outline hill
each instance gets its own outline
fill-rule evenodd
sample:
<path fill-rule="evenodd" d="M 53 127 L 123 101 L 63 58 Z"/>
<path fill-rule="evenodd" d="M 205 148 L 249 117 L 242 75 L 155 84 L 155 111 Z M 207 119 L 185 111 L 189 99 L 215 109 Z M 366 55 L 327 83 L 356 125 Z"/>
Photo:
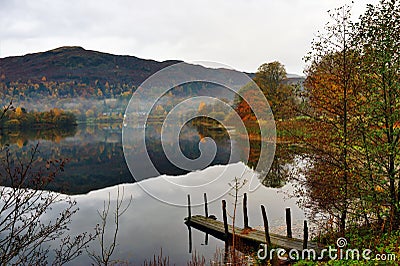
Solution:
<path fill-rule="evenodd" d="M 88 50 L 77 46 L 70 47 L 66 46 L 44 52 L 35 53 L 19 56 L 0 58 L 0 102 L 3 106 L 13 100 L 14 105 L 34 111 L 44 111 L 57 108 L 73 112 L 79 120 L 121 118 L 132 95 L 143 81 L 156 72 L 168 66 L 182 62 L 178 60 L 160 61 L 142 59 L 132 56 L 111 54 Z M 161 104 L 166 111 L 181 99 L 196 96 L 211 96 L 233 103 L 235 95 L 232 91 L 224 87 L 212 83 L 196 82 L 199 73 L 206 80 L 214 80 L 223 81 L 231 88 L 240 89 L 247 80 L 243 78 L 243 74 L 238 71 L 220 68 L 208 68 L 203 66 L 184 63 L 179 70 L 175 70 L 172 78 L 176 81 L 194 81 L 173 88 Z M 288 78 L 285 82 L 293 83 L 303 79 L 297 76 Z M 157 97 L 157 90 L 145 91 Z M 254 77 L 254 73 L 246 73 L 250 78 Z"/>
<path fill-rule="evenodd" d="M 176 60 L 160 62 L 142 59 L 132 56 L 114 55 L 90 50 L 86 50 L 81 47 L 76 47 L 62 47 L 44 52 L 29 54 L 23 56 L 19 56 L 0 58 L 0 76 L 3 82 L 17 81 L 22 82 L 41 82 L 44 76 L 48 81 L 64 82 L 73 81 L 79 83 L 94 84 L 95 82 L 124 83 L 132 83 L 137 86 L 149 76 L 159 70 L 167 66 L 180 62 Z"/>
<path fill-rule="evenodd" d="M 43 81 L 43 76 L 47 81 L 62 82 L 67 82 L 72 81 L 76 83 L 94 84 L 99 82 L 103 83 L 107 82 L 111 84 L 124 83 L 136 86 L 140 85 L 146 78 L 163 68 L 184 61 L 176 60 L 169 60 L 161 62 L 153 60 L 142 59 L 134 56 L 124 55 L 116 55 L 95 51 L 89 50 L 76 46 L 64 46 L 49 51 L 29 54 L 22 56 L 16 56 L 0 58 L 0 80 L 3 82 L 37 83 Z M 288 81 L 291 82 L 301 80 L 302 76 L 288 74 Z M 202 71 L 206 70 L 223 71 L 230 71 L 219 69 L 209 69 L 201 67 Z M 246 73 L 250 78 L 254 78 L 254 73 Z"/>

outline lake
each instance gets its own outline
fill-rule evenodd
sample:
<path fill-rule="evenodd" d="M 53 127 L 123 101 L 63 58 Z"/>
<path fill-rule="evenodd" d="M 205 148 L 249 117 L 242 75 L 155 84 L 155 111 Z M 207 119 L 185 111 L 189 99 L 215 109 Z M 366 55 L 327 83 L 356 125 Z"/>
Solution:
<path fill-rule="evenodd" d="M 124 205 L 128 204 L 130 196 L 132 201 L 129 207 L 120 220 L 117 246 L 113 258 L 139 265 L 159 254 L 162 248 L 162 254 L 169 257 L 171 264 L 184 265 L 193 257 L 189 254 L 188 229 L 183 222 L 187 214 L 187 195 L 191 194 L 192 206 L 192 214 L 204 214 L 203 193 L 207 193 L 209 204 L 209 212 L 222 221 L 221 199 L 227 200 L 228 212 L 233 213 L 233 197 L 230 193 L 232 180 L 235 176 L 248 180 L 255 180 L 261 184 L 255 191 L 250 191 L 248 186 L 244 186 L 240 193 L 248 192 L 248 210 L 250 226 L 262 226 L 262 219 L 260 209 L 261 204 L 266 206 L 272 232 L 281 232 L 284 221 L 285 207 L 292 208 L 292 218 L 295 230 L 294 236 L 301 237 L 301 226 L 305 216 L 303 211 L 296 206 L 295 199 L 287 199 L 292 187 L 285 182 L 285 174 L 298 163 L 294 156 L 288 158 L 288 153 L 279 153 L 279 147 L 269 175 L 261 178 L 259 174 L 250 168 L 256 161 L 251 155 L 249 159 L 245 160 L 246 152 L 239 137 L 230 139 L 224 131 L 210 131 L 197 125 L 187 124 L 182 130 L 180 137 L 180 147 L 183 154 L 189 158 L 194 159 L 200 155 L 199 144 L 206 137 L 212 137 L 217 147 L 216 156 L 208 166 L 204 168 L 202 162 L 191 171 L 183 170 L 173 165 L 163 153 L 157 124 L 147 125 L 150 134 L 146 135 L 146 143 L 149 156 L 160 174 L 155 175 L 138 161 L 133 178 L 126 164 L 121 139 L 121 124 L 105 124 L 87 125 L 81 124 L 76 128 L 59 132 L 12 132 L 1 137 L 2 144 L 11 143 L 11 150 L 21 157 L 39 140 L 40 158 L 68 158 L 69 161 L 64 171 L 49 189 L 71 195 L 78 203 L 79 211 L 74 216 L 69 230 L 72 234 L 84 231 L 91 231 L 100 220 L 97 212 L 102 210 L 104 202 L 111 198 L 111 211 L 115 206 L 117 191 L 124 192 Z M 225 243 L 210 236 L 206 246 L 204 233 L 192 229 L 193 251 L 209 260 L 213 258 L 217 249 L 223 249 Z M 84 254 L 70 265 L 87 265 L 91 260 Z M 236 223 L 239 227 L 243 225 L 242 213 L 238 210 Z M 256 154 L 259 142 L 250 143 L 251 154 Z M 134 150 L 139 159 L 144 150 Z M 90 248 L 96 250 L 99 244 L 94 241 Z M 110 217 L 109 228 L 112 234 L 112 217 Z M 139 129 L 131 128 L 132 134 Z M 56 214 L 61 205 L 53 210 Z"/>

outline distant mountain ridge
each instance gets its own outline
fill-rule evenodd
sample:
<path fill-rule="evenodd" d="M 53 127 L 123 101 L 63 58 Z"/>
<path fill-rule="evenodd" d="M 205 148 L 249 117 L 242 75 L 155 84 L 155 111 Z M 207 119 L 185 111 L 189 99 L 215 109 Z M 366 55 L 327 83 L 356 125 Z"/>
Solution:
<path fill-rule="evenodd" d="M 49 51 L 27 54 L 23 56 L 15 56 L 0 58 L 0 81 L 5 82 L 41 82 L 44 78 L 48 81 L 61 82 L 66 82 L 73 81 L 79 83 L 91 84 L 108 82 L 112 84 L 124 83 L 136 86 L 140 85 L 146 78 L 158 71 L 166 67 L 174 64 L 184 62 L 179 60 L 169 60 L 160 62 L 155 60 L 143 59 L 134 56 L 126 55 L 115 55 L 96 51 L 88 50 L 78 46 L 63 46 Z M 297 80 L 302 77 L 296 75 L 288 74 L 288 80 L 292 79 Z M 255 73 L 246 73 L 249 77 L 253 78 Z M 216 69 L 222 71 L 228 70 Z"/>
<path fill-rule="evenodd" d="M 41 81 L 44 77 L 48 80 L 59 82 L 75 81 L 90 84 L 97 82 L 122 83 L 132 83 L 137 86 L 152 74 L 165 67 L 181 62 L 177 60 L 172 60 L 160 62 L 153 60 L 148 60 L 126 55 L 116 55 L 89 50 L 75 46 L 66 46 L 44 52 L 34 53 L 21 56 L 16 56 L 0 58 L 0 77 L 3 82 L 17 81 L 24 82 L 30 81 L 35 82 Z"/>
<path fill-rule="evenodd" d="M 142 102 L 158 99 L 160 113 L 169 111 L 178 103 L 189 97 L 206 96 L 220 99 L 230 104 L 234 103 L 236 93 L 254 77 L 255 73 L 244 73 L 239 71 L 223 68 L 208 68 L 202 65 L 190 64 L 177 60 L 159 61 L 142 59 L 127 55 L 114 55 L 85 49 L 81 47 L 71 46 L 66 46 L 43 52 L 35 53 L 19 56 L 0 58 L 0 105 L 5 105 L 11 102 L 16 106 L 32 111 L 45 111 L 56 108 L 72 112 L 79 121 L 106 121 L 114 119 L 122 119 L 126 108 L 133 95 Z M 182 63 L 167 71 L 167 79 L 158 77 L 140 88 L 144 81 L 152 75 L 160 70 L 178 63 Z M 293 84 L 302 82 L 304 78 L 290 75 L 282 82 Z M 165 86 L 172 86 L 167 93 L 159 90 Z M 138 104 L 134 107 L 140 108 L 142 104 Z"/>

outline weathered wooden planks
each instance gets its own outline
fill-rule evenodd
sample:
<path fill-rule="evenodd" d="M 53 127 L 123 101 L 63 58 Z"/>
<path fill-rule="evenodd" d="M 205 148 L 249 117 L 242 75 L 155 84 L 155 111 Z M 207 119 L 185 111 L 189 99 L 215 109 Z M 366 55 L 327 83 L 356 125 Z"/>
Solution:
<path fill-rule="evenodd" d="M 225 234 L 224 223 L 210 218 L 205 217 L 201 215 L 196 215 L 191 217 L 189 221 L 186 217 L 185 219 L 187 224 L 188 225 L 202 231 L 210 234 L 222 240 L 225 240 Z M 288 250 L 291 249 L 295 249 L 299 251 L 303 251 L 303 240 L 288 237 L 270 233 L 270 238 L 272 246 L 283 248 Z M 262 231 L 249 228 L 245 229 L 235 227 L 235 233 L 236 237 L 247 242 L 252 242 L 258 244 L 265 243 L 265 233 Z M 313 249 L 317 252 L 321 251 L 322 247 L 315 243 L 309 242 L 307 246 L 308 249 Z M 231 238 L 233 230 L 232 225 L 228 225 L 228 230 Z"/>

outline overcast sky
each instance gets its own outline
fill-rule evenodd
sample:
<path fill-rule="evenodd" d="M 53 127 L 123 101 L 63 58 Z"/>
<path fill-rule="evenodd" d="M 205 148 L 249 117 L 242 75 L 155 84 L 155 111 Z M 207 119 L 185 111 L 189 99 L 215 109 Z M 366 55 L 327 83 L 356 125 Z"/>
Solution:
<path fill-rule="evenodd" d="M 310 43 L 315 35 L 329 19 L 327 11 L 351 1 L 339 0 L 204 0 L 199 1 L 179 0 L 41 0 L 0 0 L 0 57 L 5 57 L 49 50 L 61 46 L 81 46 L 86 49 L 158 60 L 177 59 L 189 62 L 198 61 L 211 61 L 225 64 L 239 70 L 254 72 L 263 63 L 277 60 L 285 65 L 288 73 L 302 74 L 304 63 L 301 58 L 309 51 Z M 367 3 L 377 4 L 378 0 L 354 0 L 353 13 L 356 18 L 364 11 Z"/>

